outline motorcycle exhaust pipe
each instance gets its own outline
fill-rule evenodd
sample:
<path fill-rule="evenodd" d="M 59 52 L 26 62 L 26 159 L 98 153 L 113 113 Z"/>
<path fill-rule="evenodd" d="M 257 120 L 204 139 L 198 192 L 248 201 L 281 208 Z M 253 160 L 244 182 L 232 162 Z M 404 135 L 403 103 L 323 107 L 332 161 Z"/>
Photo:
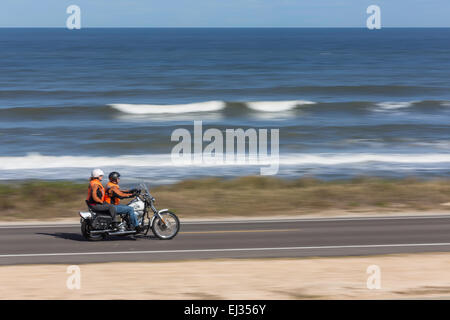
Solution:
<path fill-rule="evenodd" d="M 111 230 L 113 232 L 107 232 L 109 236 L 110 235 L 129 235 L 134 234 L 137 232 L 135 231 L 118 231 L 114 232 Z"/>
<path fill-rule="evenodd" d="M 92 234 L 101 234 L 106 233 L 114 231 L 112 230 L 108 229 L 110 230 L 93 230 L 89 232 Z"/>
<path fill-rule="evenodd" d="M 109 235 L 127 235 L 134 234 L 137 232 L 135 231 L 115 231 L 111 229 L 106 229 L 108 230 L 93 230 L 89 233 L 96 235 L 97 234 L 101 234 L 106 233 Z"/>

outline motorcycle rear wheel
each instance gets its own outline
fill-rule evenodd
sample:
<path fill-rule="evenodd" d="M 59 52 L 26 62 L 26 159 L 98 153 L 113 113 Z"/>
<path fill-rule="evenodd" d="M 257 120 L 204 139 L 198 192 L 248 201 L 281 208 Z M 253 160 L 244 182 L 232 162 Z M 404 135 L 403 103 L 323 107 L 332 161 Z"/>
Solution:
<path fill-rule="evenodd" d="M 84 219 L 81 223 L 81 232 L 83 236 L 86 240 L 93 241 L 98 241 L 103 240 L 107 237 L 106 236 L 105 234 L 92 235 L 90 231 L 91 231 L 91 227 L 89 223 L 85 220 Z"/>
<path fill-rule="evenodd" d="M 165 225 L 162 221 L 158 215 L 153 222 L 152 229 L 154 235 L 163 240 L 168 240 L 172 239 L 176 236 L 180 229 L 180 223 L 178 218 L 173 212 L 168 211 L 160 214 L 163 218 L 166 223 Z"/>

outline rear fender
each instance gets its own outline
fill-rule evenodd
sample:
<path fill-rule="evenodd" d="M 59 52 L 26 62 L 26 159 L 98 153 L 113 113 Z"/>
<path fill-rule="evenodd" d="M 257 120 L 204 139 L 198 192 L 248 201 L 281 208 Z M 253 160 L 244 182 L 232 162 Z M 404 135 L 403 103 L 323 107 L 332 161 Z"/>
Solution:
<path fill-rule="evenodd" d="M 87 220 L 92 219 L 92 213 L 90 212 L 79 212 L 79 214 L 82 219 Z"/>

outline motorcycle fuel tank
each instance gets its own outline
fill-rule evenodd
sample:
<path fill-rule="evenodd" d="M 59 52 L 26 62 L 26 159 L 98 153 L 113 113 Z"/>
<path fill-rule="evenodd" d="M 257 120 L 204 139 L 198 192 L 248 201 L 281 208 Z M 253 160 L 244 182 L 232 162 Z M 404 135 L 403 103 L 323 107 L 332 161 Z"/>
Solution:
<path fill-rule="evenodd" d="M 143 201 L 139 200 L 136 199 L 129 203 L 129 206 L 133 208 L 135 211 L 136 212 L 143 212 L 145 208 L 145 205 Z"/>

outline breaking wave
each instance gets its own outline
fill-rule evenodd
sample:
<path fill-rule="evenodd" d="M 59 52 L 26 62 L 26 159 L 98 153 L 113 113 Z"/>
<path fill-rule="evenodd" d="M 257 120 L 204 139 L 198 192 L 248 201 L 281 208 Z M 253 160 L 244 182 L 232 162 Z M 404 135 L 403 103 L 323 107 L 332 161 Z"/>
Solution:
<path fill-rule="evenodd" d="M 291 110 L 295 108 L 300 105 L 306 105 L 317 104 L 314 102 L 310 101 L 296 100 L 291 101 L 271 101 L 251 102 L 247 102 L 246 105 L 250 109 L 263 112 L 281 112 Z"/>
<path fill-rule="evenodd" d="M 201 102 L 185 104 L 167 105 L 139 104 L 112 104 L 108 105 L 116 110 L 124 113 L 137 115 L 152 114 L 179 114 L 186 113 L 209 112 L 221 111 L 227 107 L 227 103 L 223 101 L 208 101 L 206 102 Z M 291 101 L 266 101 L 242 102 L 246 107 L 252 110 L 262 112 L 279 112 L 291 110 L 300 105 L 310 105 L 316 102 L 299 100 L 293 100 Z"/>
<path fill-rule="evenodd" d="M 186 104 L 170 105 L 156 105 L 150 104 L 146 105 L 140 104 L 110 104 L 111 107 L 121 112 L 125 113 L 138 115 L 149 114 L 162 114 L 166 113 L 173 114 L 187 113 L 200 112 L 210 112 L 219 111 L 225 108 L 226 104 L 222 101 L 208 101 L 206 102 L 202 102 Z"/>
<path fill-rule="evenodd" d="M 233 165 L 242 165 L 244 163 L 233 162 L 201 163 L 197 164 L 188 160 L 172 162 L 170 154 L 128 155 L 113 157 L 69 156 L 48 156 L 37 153 L 33 153 L 22 157 L 0 157 L 0 170 L 50 169 L 53 168 L 83 168 L 106 167 L 157 167 L 188 166 L 197 165 L 202 166 Z M 250 158 L 244 165 L 260 165 L 264 163 L 270 163 L 278 160 L 280 165 L 293 166 L 329 166 L 371 162 L 409 164 L 409 165 L 420 164 L 450 163 L 450 153 L 430 154 L 382 154 L 348 153 L 343 154 L 333 153 L 306 154 L 298 153 L 292 153 L 288 154 L 283 154 L 278 157 L 269 154 L 267 158 L 263 158 L 259 160 L 256 158 Z M 218 158 L 226 159 L 218 154 Z"/>
<path fill-rule="evenodd" d="M 409 101 L 407 102 L 386 102 L 378 103 L 375 105 L 379 108 L 375 109 L 375 111 L 385 111 L 401 109 L 408 108 L 412 106 L 413 104 L 419 102 L 417 101 Z"/>

